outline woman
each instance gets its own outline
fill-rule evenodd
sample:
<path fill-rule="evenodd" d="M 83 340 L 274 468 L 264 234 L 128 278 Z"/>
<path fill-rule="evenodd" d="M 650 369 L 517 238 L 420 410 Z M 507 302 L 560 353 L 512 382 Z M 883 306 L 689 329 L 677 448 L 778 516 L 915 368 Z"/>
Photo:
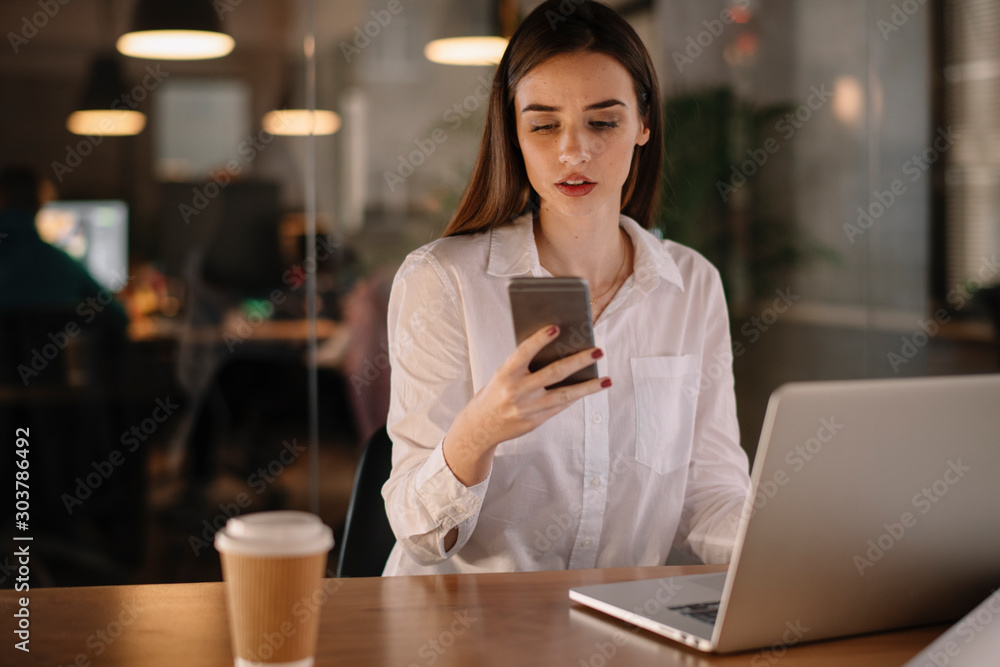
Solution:
<path fill-rule="evenodd" d="M 531 13 L 513 36 L 495 75 L 478 160 L 459 209 L 443 238 L 411 253 L 397 273 L 389 303 L 389 329 L 392 395 L 387 428 L 394 444 L 392 475 L 382 490 L 397 542 L 384 574 L 510 571 L 663 564 L 672 545 L 710 562 L 728 562 L 748 482 L 746 456 L 739 447 L 726 308 L 718 272 L 696 252 L 648 233 L 657 197 L 662 144 L 658 86 L 648 53 L 630 26 L 602 3 L 548 1 Z M 596 346 L 530 374 L 528 361 L 558 334 L 555 326 L 545 327 L 516 347 L 505 286 L 512 276 L 581 276 L 589 282 Z M 552 392 L 544 388 L 596 361 L 602 377 Z"/>

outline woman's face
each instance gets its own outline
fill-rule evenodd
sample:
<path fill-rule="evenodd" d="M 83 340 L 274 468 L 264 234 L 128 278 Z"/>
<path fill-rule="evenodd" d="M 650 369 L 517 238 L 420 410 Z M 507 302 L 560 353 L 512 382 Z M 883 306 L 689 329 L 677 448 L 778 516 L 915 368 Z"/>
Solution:
<path fill-rule="evenodd" d="M 612 217 L 617 221 L 621 206 L 621 192 L 628 175 L 635 145 L 645 145 L 650 133 L 639 113 L 632 80 L 626 69 L 613 57 L 596 52 L 575 52 L 555 56 L 538 65 L 524 76 L 516 89 L 514 98 L 517 134 L 529 181 L 541 198 L 544 209 L 568 218 L 576 218 L 594 215 Z"/>

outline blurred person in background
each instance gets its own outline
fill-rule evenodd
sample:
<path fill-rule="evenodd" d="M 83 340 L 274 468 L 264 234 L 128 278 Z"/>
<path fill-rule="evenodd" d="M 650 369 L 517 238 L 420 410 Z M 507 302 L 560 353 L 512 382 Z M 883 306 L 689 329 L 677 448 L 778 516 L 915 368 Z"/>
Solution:
<path fill-rule="evenodd" d="M 94 298 L 106 303 L 111 296 L 90 274 L 84 266 L 61 250 L 42 240 L 35 226 L 36 215 L 43 204 L 41 197 L 42 184 L 34 171 L 27 167 L 11 166 L 0 171 L 0 309 L 74 309 Z M 117 302 L 111 301 L 106 308 L 124 331 L 127 324 L 126 312 Z"/>

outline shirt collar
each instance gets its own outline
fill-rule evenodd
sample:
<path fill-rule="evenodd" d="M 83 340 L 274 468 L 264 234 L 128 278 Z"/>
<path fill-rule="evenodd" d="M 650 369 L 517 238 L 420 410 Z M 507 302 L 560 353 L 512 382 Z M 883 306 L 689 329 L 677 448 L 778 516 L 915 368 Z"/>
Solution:
<path fill-rule="evenodd" d="M 505 277 L 528 275 L 538 277 L 550 275 L 540 264 L 533 234 L 531 212 L 516 218 L 512 223 L 490 229 L 490 247 L 487 273 L 492 276 Z M 684 291 L 684 281 L 675 261 L 662 242 L 628 216 L 620 215 L 620 223 L 632 240 L 635 250 L 633 276 L 638 287 L 644 291 L 654 289 L 660 277 Z"/>

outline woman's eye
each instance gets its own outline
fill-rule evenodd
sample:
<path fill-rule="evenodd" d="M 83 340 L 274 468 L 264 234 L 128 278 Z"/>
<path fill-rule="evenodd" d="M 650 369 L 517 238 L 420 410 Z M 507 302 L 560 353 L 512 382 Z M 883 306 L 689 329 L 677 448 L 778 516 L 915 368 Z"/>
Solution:
<path fill-rule="evenodd" d="M 598 129 L 610 129 L 618 127 L 618 121 L 592 121 L 591 125 Z"/>
<path fill-rule="evenodd" d="M 553 128 L 555 126 L 552 124 L 546 124 L 542 125 L 532 125 L 531 132 L 547 131 Z"/>

